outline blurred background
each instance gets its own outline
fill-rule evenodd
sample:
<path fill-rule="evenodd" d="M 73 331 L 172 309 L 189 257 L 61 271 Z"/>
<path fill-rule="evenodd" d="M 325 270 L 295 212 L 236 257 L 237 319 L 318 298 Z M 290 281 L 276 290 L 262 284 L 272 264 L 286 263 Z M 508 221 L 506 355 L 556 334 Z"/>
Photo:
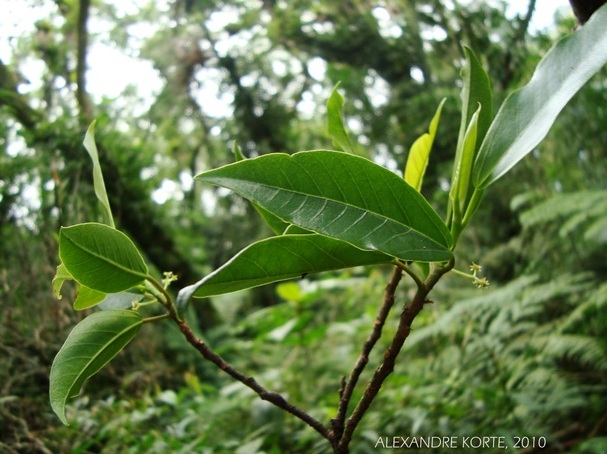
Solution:
<path fill-rule="evenodd" d="M 63 427 L 48 403 L 49 365 L 72 327 L 87 314 L 73 310 L 74 289 L 66 286 L 61 301 L 52 296 L 51 281 L 58 263 L 56 235 L 60 226 L 103 219 L 92 189 L 92 166 L 82 144 L 86 129 L 95 118 L 100 156 L 117 225 L 139 244 L 156 273 L 171 270 L 180 276 L 174 290 L 194 282 L 225 262 L 245 245 L 271 234 L 248 203 L 226 191 L 195 182 L 196 173 L 234 161 L 231 144 L 236 140 L 247 156 L 331 147 L 325 127 L 326 99 L 337 82 L 346 99 L 345 116 L 360 154 L 401 173 L 411 143 L 426 130 L 441 99 L 447 97 L 423 193 L 444 216 L 459 122 L 463 43 L 473 49 L 491 75 L 497 107 L 507 94 L 528 81 L 536 64 L 554 42 L 577 28 L 567 1 L 402 1 L 166 0 L 160 1 L 4 0 L 0 30 L 0 451 L 10 453 L 81 452 L 182 453 L 328 452 L 328 445 L 302 423 L 270 407 L 198 357 L 169 323 L 147 326 L 127 349 L 85 385 L 70 407 L 71 427 Z M 545 437 L 550 446 L 541 452 L 607 453 L 607 73 L 603 70 L 572 100 L 543 144 L 487 192 L 485 203 L 460 241 L 457 267 L 465 271 L 471 261 L 481 263 L 492 287 L 478 291 L 465 279 L 449 276 L 436 288 L 432 304 L 420 315 L 393 374 L 363 421 L 352 447 L 352 453 L 369 453 L 379 436 L 464 436 Z M 347 375 L 374 320 L 390 270 L 380 267 L 326 274 L 196 302 L 190 309 L 189 320 L 214 349 L 245 371 L 326 422 L 335 414 L 340 378 Z M 394 310 L 370 367 L 377 364 L 400 311 Z M 412 284 L 403 282 L 397 295 L 402 303 L 411 295 Z M 530 441 L 524 453 L 540 452 Z"/>

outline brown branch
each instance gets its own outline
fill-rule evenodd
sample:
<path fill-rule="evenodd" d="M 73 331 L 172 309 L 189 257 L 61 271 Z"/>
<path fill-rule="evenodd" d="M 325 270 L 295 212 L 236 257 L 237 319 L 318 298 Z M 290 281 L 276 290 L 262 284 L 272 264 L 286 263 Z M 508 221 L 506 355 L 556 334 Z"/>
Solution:
<path fill-rule="evenodd" d="M 535 11 L 536 5 L 537 0 L 529 0 L 529 2 L 526 14 L 521 23 L 519 28 L 517 32 L 517 40 L 523 40 L 528 31 L 529 26 L 532 18 Z"/>
<path fill-rule="evenodd" d="M 393 372 L 396 360 L 405 341 L 410 333 L 412 324 L 416 316 L 420 313 L 427 301 L 426 297 L 440 278 L 452 268 L 455 260 L 451 260 L 448 264 L 435 270 L 418 289 L 411 303 L 405 306 L 401 314 L 397 331 L 389 346 L 384 353 L 384 359 L 382 363 L 376 370 L 357 406 L 345 424 L 344 431 L 334 452 L 341 453 L 346 453 L 354 431 L 376 396 L 387 377 Z"/>
<path fill-rule="evenodd" d="M 76 96 L 82 120 L 87 124 L 92 121 L 92 111 L 86 89 L 86 60 L 88 44 L 88 33 L 87 26 L 91 0 L 80 0 L 79 5 L 77 32 L 77 66 L 76 75 L 77 81 Z"/>
<path fill-rule="evenodd" d="M 588 437 L 589 438 L 593 438 L 598 436 L 601 432 L 607 425 L 607 413 L 605 413 L 599 420 L 595 425 L 593 429 L 590 433 Z"/>
<path fill-rule="evenodd" d="M 6 106 L 14 117 L 24 126 L 29 129 L 36 127 L 42 116 L 40 112 L 29 106 L 27 98 L 17 91 L 17 78 L 4 63 L 0 59 L 0 107 Z"/>
<path fill-rule="evenodd" d="M 381 336 L 383 327 L 390 311 L 394 304 L 396 289 L 402 278 L 402 270 L 395 266 L 390 280 L 386 287 L 384 295 L 384 301 L 379 311 L 372 330 L 362 349 L 355 365 L 348 379 L 345 383 L 340 392 L 340 398 L 337 415 L 331 422 L 332 426 L 332 434 L 333 442 L 337 444 L 343 434 L 346 415 L 349 404 L 355 387 L 363 371 L 368 363 L 370 353 Z"/>
<path fill-rule="evenodd" d="M 516 59 L 515 51 L 516 47 L 524 43 L 525 36 L 527 35 L 531 20 L 535 11 L 537 0 L 529 0 L 529 2 L 525 16 L 521 19 L 515 34 L 512 39 L 504 58 L 502 75 L 500 79 L 501 86 L 505 88 L 509 87 L 515 75 L 515 71 L 519 63 Z"/>
<path fill-rule="evenodd" d="M 252 377 L 244 374 L 228 363 L 219 355 L 212 350 L 205 342 L 194 334 L 185 320 L 178 321 L 174 311 L 170 309 L 171 316 L 176 323 L 188 342 L 207 360 L 213 363 L 220 369 L 255 392 L 261 399 L 269 402 L 298 418 L 314 429 L 327 440 L 331 441 L 331 434 L 328 428 L 320 422 L 304 411 L 290 403 L 281 395 L 275 392 L 269 391 L 261 385 Z"/>
<path fill-rule="evenodd" d="M 410 333 L 412 323 L 428 301 L 426 297 L 441 277 L 453 267 L 455 261 L 451 260 L 444 266 L 437 267 L 426 280 L 422 281 L 416 276 L 417 291 L 411 303 L 403 308 L 396 334 L 384 354 L 383 362 L 376 370 L 357 406 L 346 422 L 346 414 L 355 387 L 364 369 L 368 363 L 370 353 L 380 338 L 389 312 L 394 305 L 395 293 L 403 274 L 403 269 L 409 273 L 409 268 L 403 265 L 396 266 L 386 287 L 383 303 L 379 311 L 372 330 L 347 381 L 343 378 L 339 391 L 340 399 L 336 417 L 331 420 L 331 430 L 300 408 L 288 402 L 282 395 L 268 390 L 258 383 L 254 377 L 246 375 L 228 363 L 193 333 L 186 321 L 178 319 L 174 306 L 170 304 L 165 305 L 171 317 L 176 323 L 189 344 L 193 346 L 205 359 L 213 363 L 220 369 L 252 390 L 262 399 L 293 415 L 314 429 L 333 446 L 334 453 L 347 454 L 353 433 L 378 393 L 384 381 L 393 372 L 396 360 L 405 341 Z"/>

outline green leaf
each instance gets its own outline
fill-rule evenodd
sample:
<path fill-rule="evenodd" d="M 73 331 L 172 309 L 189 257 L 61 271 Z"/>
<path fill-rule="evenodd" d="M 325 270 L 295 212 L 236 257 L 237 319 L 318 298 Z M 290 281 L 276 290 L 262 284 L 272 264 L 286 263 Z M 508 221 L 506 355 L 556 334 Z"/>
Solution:
<path fill-rule="evenodd" d="M 508 96 L 499 111 L 486 136 L 479 151 L 473 170 L 475 187 L 485 188 L 497 180 L 537 146 L 546 135 L 559 113 L 584 84 L 607 63 L 607 4 L 596 11 L 588 22 L 571 35 L 560 40 L 542 59 L 529 83 L 522 88 Z"/>
<path fill-rule="evenodd" d="M 456 162 L 460 162 L 458 158 L 464 143 L 465 134 L 469 127 L 473 116 L 478 110 L 479 104 L 481 108 L 478 115 L 477 138 L 477 142 L 475 148 L 475 153 L 479 149 L 493 119 L 493 99 L 491 83 L 490 79 L 487 73 L 481 65 L 473 51 L 464 45 L 464 51 L 466 58 L 466 62 L 462 72 L 462 80 L 464 86 L 462 92 L 462 115 L 456 150 Z"/>
<path fill-rule="evenodd" d="M 253 202 L 252 205 L 262 218 L 266 224 L 276 235 L 280 235 L 284 234 L 291 225 L 290 223 L 284 221 L 267 210 L 257 204 Z"/>
<path fill-rule="evenodd" d="M 193 297 L 207 297 L 259 286 L 278 281 L 301 277 L 309 274 L 358 266 L 392 262 L 393 258 L 382 253 L 362 250 L 344 242 L 316 234 L 300 234 L 271 237 L 252 244 L 241 251 L 224 265 L 194 285 Z"/>
<path fill-rule="evenodd" d="M 105 299 L 98 304 L 98 307 L 103 310 L 129 309 L 132 308 L 134 303 L 142 300 L 142 295 L 137 293 L 129 292 L 120 292 L 106 295 Z"/>
<path fill-rule="evenodd" d="M 246 156 L 243 154 L 242 150 L 235 140 L 233 143 L 233 151 L 235 158 L 236 161 L 246 160 Z"/>
<path fill-rule="evenodd" d="M 464 215 L 471 195 L 471 186 L 470 182 L 472 167 L 478 151 L 493 119 L 493 96 L 489 76 L 480 63 L 470 48 L 464 46 L 464 52 L 466 56 L 466 63 L 462 71 L 462 79 L 464 86 L 462 93 L 462 116 L 459 131 L 451 180 L 451 187 L 449 211 L 451 215 L 455 216 L 455 222 L 458 226 L 456 230 L 460 227 L 459 223 Z"/>
<path fill-rule="evenodd" d="M 66 269 L 78 283 L 91 289 L 106 293 L 116 293 L 130 288 L 141 283 L 148 276 L 148 270 L 141 255 L 134 244 L 124 233 L 102 224 L 94 223 L 85 223 L 69 227 L 62 227 L 60 231 L 59 246 L 59 255 Z"/>
<path fill-rule="evenodd" d="M 53 292 L 55 297 L 58 299 L 62 299 L 61 289 L 65 281 L 69 280 L 73 280 L 72 275 L 68 272 L 62 262 L 61 264 L 57 266 L 56 273 L 52 281 Z"/>
<path fill-rule="evenodd" d="M 273 232 L 278 235 L 281 235 L 285 233 L 290 224 L 281 220 L 281 219 L 254 203 L 252 203 L 253 207 L 259 214 Z M 247 159 L 245 155 L 243 154 L 241 149 L 235 141 L 233 144 L 233 153 L 234 153 L 236 162 L 242 161 Z"/>
<path fill-rule="evenodd" d="M 449 202 L 448 217 L 454 238 L 458 237 L 465 224 L 462 220 L 467 213 L 466 222 L 475 209 L 469 212 L 469 204 L 472 200 L 476 208 L 480 200 L 480 192 L 474 193 L 475 198 L 472 197 L 471 173 L 479 149 L 493 119 L 493 103 L 491 83 L 488 75 L 471 49 L 464 46 L 466 61 L 462 73 L 463 86 L 462 97 L 462 114 L 452 176 L 450 197 Z"/>
<path fill-rule="evenodd" d="M 86 309 L 94 306 L 105 300 L 106 294 L 82 285 L 80 286 L 77 297 L 73 304 L 73 308 L 78 311 Z"/>
<path fill-rule="evenodd" d="M 450 198 L 456 218 L 456 222 L 461 221 L 461 217 L 465 212 L 469 194 L 470 179 L 474 157 L 475 149 L 477 143 L 478 125 L 478 121 L 482 106 L 479 105 L 477 110 L 471 119 L 463 140 L 459 158 L 454 165 L 454 169 L 453 180 L 450 193 Z"/>
<path fill-rule="evenodd" d="M 344 241 L 364 250 L 373 250 L 406 260 L 433 261 L 446 261 L 452 257 L 450 250 L 452 238 L 445 224 L 422 196 L 402 179 L 388 170 L 366 159 L 349 154 L 330 151 L 311 151 L 292 154 L 272 154 L 231 164 L 221 168 L 202 173 L 196 177 L 203 181 L 228 188 L 266 209 L 285 221 L 315 232 Z"/>
<path fill-rule="evenodd" d="M 276 286 L 276 292 L 278 296 L 284 300 L 289 301 L 298 302 L 302 302 L 304 298 L 304 294 L 302 291 L 300 286 L 295 282 L 286 282 L 280 284 Z"/>
<path fill-rule="evenodd" d="M 328 133 L 332 140 L 333 145 L 343 152 L 354 153 L 354 149 L 343 120 L 343 114 L 344 98 L 338 91 L 339 83 L 334 88 L 327 102 L 327 121 Z"/>
<path fill-rule="evenodd" d="M 53 361 L 50 374 L 50 386 L 49 395 L 52 408 L 64 424 L 68 424 L 65 412 L 65 406 L 68 399 L 77 395 L 84 381 L 96 373 L 125 347 L 138 332 L 142 324 L 142 317 L 138 312 L 127 310 L 119 311 L 104 311 L 96 312 L 86 318 L 73 329 Z"/>
<path fill-rule="evenodd" d="M 410 150 L 408 157 L 404 175 L 405 181 L 418 191 L 421 190 L 423 178 L 429 161 L 430 154 L 436 134 L 441 113 L 446 97 L 441 102 L 430 124 L 428 133 L 425 133 L 414 142 Z"/>
<path fill-rule="evenodd" d="M 83 143 L 93 163 L 93 180 L 95 193 L 103 208 L 108 218 L 108 225 L 114 228 L 115 226 L 106 190 L 101 167 L 99 160 L 98 152 L 95 141 L 95 121 L 93 121 L 88 129 Z"/>

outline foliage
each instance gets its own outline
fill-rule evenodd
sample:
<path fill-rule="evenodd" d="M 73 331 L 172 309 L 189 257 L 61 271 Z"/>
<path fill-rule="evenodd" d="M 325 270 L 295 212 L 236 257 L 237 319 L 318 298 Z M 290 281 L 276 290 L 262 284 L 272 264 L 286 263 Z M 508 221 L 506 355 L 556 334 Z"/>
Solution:
<path fill-rule="evenodd" d="M 307 265 L 289 259 L 294 275 L 271 258 L 287 244 L 315 258 L 308 244 L 333 245 L 333 258 L 356 252 L 365 264 L 395 260 L 294 226 L 222 188 L 214 188 L 191 177 L 233 161 L 225 144 L 236 140 L 243 148 L 239 158 L 327 147 L 326 126 L 333 141 L 339 136 L 345 150 L 394 171 L 415 174 L 424 199 L 446 223 L 455 242 L 457 264 L 480 260 L 493 286 L 481 295 L 468 288 L 470 281 L 445 275 L 416 319 L 410 341 L 421 331 L 420 341 L 409 347 L 352 438 L 351 452 L 367 452 L 380 436 L 410 434 L 547 435 L 554 450 L 604 452 L 603 376 L 605 248 L 600 229 L 588 229 L 604 222 L 605 100 L 604 71 L 584 86 L 560 115 L 547 138 L 485 194 L 477 207 L 469 177 L 484 135 L 494 117 L 483 67 L 488 68 L 496 104 L 524 83 L 555 39 L 574 30 L 573 19 L 562 9 L 556 27 L 529 33 L 535 1 L 523 15 L 506 17 L 505 2 L 394 2 L 368 7 L 327 2 L 193 2 L 151 3 L 139 9 L 92 2 L 88 22 L 81 12 L 89 2 L 37 2 L 23 17 L 32 17 L 44 8 L 43 20 L 11 37 L 11 56 L 0 62 L 0 167 L 2 342 L 0 450 L 54 452 L 127 450 L 131 452 L 206 451 L 324 452 L 329 446 L 305 423 L 283 414 L 209 366 L 170 323 L 147 323 L 125 349 L 84 385 L 84 394 L 66 409 L 71 427 L 62 427 L 47 403 L 48 369 L 70 327 L 91 315 L 136 308 L 146 320 L 157 321 L 163 298 L 185 306 L 194 291 L 163 294 L 162 270 L 171 269 L 179 276 L 178 289 L 197 280 L 219 283 L 216 293 L 235 290 L 232 271 L 253 275 L 243 288 L 293 276 L 302 280 L 212 296 L 188 306 L 183 315 L 196 335 L 239 370 L 248 372 L 322 422 L 335 417 L 338 381 L 356 361 L 381 303 L 378 297 L 391 275 L 386 264 L 305 275 Z M 108 212 L 146 263 L 144 284 L 110 295 L 68 282 L 71 276 L 63 266 L 52 286 L 65 296 L 55 301 L 48 286 L 56 266 L 58 227 L 93 221 L 108 223 Z M 97 55 L 109 47 L 155 68 L 121 92 L 99 96 Z M 387 318 L 368 364 L 380 364 L 399 323 L 398 311 Z M 420 170 L 402 164 L 419 153 L 407 145 L 432 134 L 438 119 L 436 106 L 445 98 L 431 148 L 424 146 Z M 82 148 L 83 135 L 96 116 L 98 159 L 93 165 Z M 417 286 L 408 278 L 395 289 L 395 301 L 411 301 Z M 100 186 L 89 176 L 101 168 L 105 176 L 107 207 L 95 203 Z M 259 278 L 257 266 L 247 267 L 243 257 L 268 265 L 273 276 Z M 363 371 L 351 399 L 358 401 L 371 374 Z M 404 265 L 422 279 L 432 267 L 421 262 Z M 461 122 L 457 101 L 462 86 L 482 90 L 464 95 Z M 116 72 L 116 87 L 131 70 Z M 312 271 L 336 268 L 328 261 Z M 111 67 L 124 65 L 117 55 Z"/>
<path fill-rule="evenodd" d="M 78 395 L 83 382 L 98 371 L 129 343 L 139 330 L 142 322 L 141 315 L 135 311 L 108 310 L 92 314 L 74 328 L 56 357 L 50 375 L 51 386 L 50 397 L 52 407 L 64 424 L 68 424 L 65 415 L 65 405 L 68 398 Z"/>
<path fill-rule="evenodd" d="M 63 267 L 80 287 L 113 294 L 138 285 L 143 293 L 148 287 L 150 304 L 156 302 L 165 308 L 166 314 L 145 320 L 135 311 L 111 310 L 91 315 L 76 327 L 53 363 L 50 385 L 52 407 L 65 423 L 65 402 L 78 390 L 84 379 L 96 372 L 131 340 L 143 322 L 171 318 L 179 327 L 185 338 L 202 356 L 257 393 L 261 397 L 309 425 L 331 444 L 334 452 L 348 452 L 356 428 L 387 377 L 394 370 L 396 358 L 411 331 L 411 324 L 427 302 L 427 296 L 442 276 L 452 269 L 454 242 L 480 205 L 480 198 L 487 187 L 531 151 L 543 137 L 566 102 L 607 60 L 607 49 L 582 43 L 601 43 L 602 30 L 607 17 L 607 7 L 599 10 L 584 28 L 558 43 L 542 60 L 531 83 L 505 100 L 503 107 L 487 129 L 488 115 L 478 113 L 492 108 L 488 79 L 469 49 L 464 90 L 464 105 L 471 108 L 478 97 L 478 108 L 468 121 L 468 111 L 464 111 L 455 165 L 452 195 L 448 211 L 454 216 L 445 224 L 418 191 L 426 167 L 411 159 L 413 173 L 404 172 L 418 189 L 382 167 L 347 153 L 320 150 L 286 155 L 276 154 L 243 160 L 202 174 L 196 178 L 231 189 L 274 217 L 317 235 L 286 235 L 292 244 L 275 241 L 256 243 L 260 250 L 253 260 L 243 253 L 223 267 L 223 284 L 209 292 L 209 278 L 181 291 L 176 304 L 166 290 L 174 276 L 167 272 L 162 284 L 152 277 L 137 249 L 125 235 L 111 227 L 92 223 L 61 228 L 59 252 Z M 228 292 L 298 275 L 370 263 L 376 260 L 396 264 L 375 326 L 348 378 L 343 381 L 336 414 L 327 428 L 319 419 L 288 402 L 283 396 L 269 390 L 225 361 L 192 332 L 183 316 L 189 298 Z M 403 271 L 411 277 L 417 286 L 410 304 L 403 307 L 398 327 L 382 360 L 351 414 L 347 411 L 358 381 L 384 325 Z M 534 339 L 548 354 L 552 351 L 573 355 L 583 353 L 582 360 L 591 364 L 604 355 L 601 347 L 569 335 Z M 334 93 L 329 102 L 329 131 L 335 143 L 352 150 L 342 123 L 342 101 Z M 322 253 L 305 257 L 301 249 L 310 249 L 311 241 L 316 249 L 327 249 L 327 242 L 337 242 L 338 254 L 328 253 L 330 264 Z M 407 266 L 406 261 L 431 262 L 431 273 L 419 275 Z M 109 207 L 96 161 L 95 190 L 104 207 Z M 472 265 L 472 281 L 479 287 L 487 286 L 486 279 L 477 277 L 480 266 Z M 512 379 L 515 383 L 529 379 L 528 373 L 520 366 Z M 547 67 L 563 75 L 567 65 L 567 77 L 544 79 Z M 254 276 L 243 280 L 241 267 L 254 267 Z M 289 252 L 279 257 L 272 254 L 273 248 L 283 251 Z M 283 259 L 286 270 L 277 267 L 276 259 Z M 86 145 L 92 150 L 91 140 L 90 129 Z M 428 146 L 421 159 L 427 162 Z M 519 113 L 527 115 L 521 124 Z M 436 123 L 429 133 L 435 136 Z M 517 331 L 517 323 L 507 331 Z"/>

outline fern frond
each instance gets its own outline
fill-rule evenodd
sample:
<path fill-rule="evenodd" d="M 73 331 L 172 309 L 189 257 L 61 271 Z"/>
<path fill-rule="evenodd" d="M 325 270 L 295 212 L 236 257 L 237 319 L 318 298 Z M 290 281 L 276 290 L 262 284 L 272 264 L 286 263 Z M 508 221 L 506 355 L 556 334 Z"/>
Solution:
<path fill-rule="evenodd" d="M 530 227 L 542 223 L 556 221 L 563 217 L 568 217 L 581 212 L 586 212 L 594 215 L 607 214 L 607 191 L 580 191 L 572 193 L 556 195 L 534 206 L 521 214 L 520 221 L 524 227 Z"/>

